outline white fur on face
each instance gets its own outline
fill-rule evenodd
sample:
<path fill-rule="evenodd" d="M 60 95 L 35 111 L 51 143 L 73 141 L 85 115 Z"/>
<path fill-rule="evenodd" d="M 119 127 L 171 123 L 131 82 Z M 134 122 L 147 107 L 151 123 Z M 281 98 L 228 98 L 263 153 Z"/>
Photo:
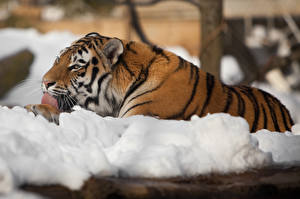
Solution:
<path fill-rule="evenodd" d="M 73 65 L 78 65 L 83 67 L 89 63 L 87 68 L 88 72 L 82 77 L 78 76 L 76 78 L 76 83 L 78 87 L 75 89 L 74 87 L 70 86 L 69 90 L 76 99 L 79 105 L 83 106 L 88 109 L 96 112 L 100 115 L 110 115 L 113 109 L 110 104 L 110 100 L 113 96 L 111 89 L 107 89 L 111 80 L 111 75 L 106 76 L 101 82 L 101 88 L 99 89 L 98 80 L 105 74 L 99 70 L 94 78 L 95 78 L 93 82 L 91 81 L 93 73 L 93 69 L 98 66 L 92 65 L 91 61 L 94 56 L 89 50 L 87 54 L 83 49 L 81 52 L 74 53 L 71 57 L 71 61 L 72 61 L 69 65 L 70 68 Z M 88 105 L 85 101 L 89 101 Z"/>

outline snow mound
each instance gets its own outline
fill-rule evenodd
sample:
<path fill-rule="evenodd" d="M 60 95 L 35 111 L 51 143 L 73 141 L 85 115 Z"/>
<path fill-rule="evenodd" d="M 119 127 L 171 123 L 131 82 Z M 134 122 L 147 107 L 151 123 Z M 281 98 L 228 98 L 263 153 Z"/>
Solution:
<path fill-rule="evenodd" d="M 85 180 L 92 175 L 107 176 L 171 177 L 176 176 L 189 176 L 214 172 L 224 173 L 231 172 L 240 172 L 253 168 L 258 168 L 280 163 L 294 164 L 300 161 L 299 151 L 300 147 L 299 125 L 294 126 L 295 133 L 289 132 L 284 134 L 262 130 L 254 134 L 250 134 L 248 124 L 244 119 L 226 114 L 214 114 L 201 118 L 194 116 L 191 121 L 158 120 L 150 117 L 138 116 L 122 119 L 107 117 L 103 118 L 92 112 L 77 107 L 74 112 L 60 114 L 60 126 L 48 122 L 41 116 L 36 117 L 19 106 L 12 109 L 0 106 L 0 193 L 9 193 L 22 183 L 41 184 L 52 184 L 56 183 L 64 185 L 72 189 L 79 189 Z"/>

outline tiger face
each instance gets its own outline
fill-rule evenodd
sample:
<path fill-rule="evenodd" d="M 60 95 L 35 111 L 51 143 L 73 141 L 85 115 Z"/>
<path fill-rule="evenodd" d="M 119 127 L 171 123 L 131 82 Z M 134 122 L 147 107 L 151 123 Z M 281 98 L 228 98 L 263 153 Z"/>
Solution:
<path fill-rule="evenodd" d="M 70 111 L 74 105 L 79 105 L 87 109 L 94 111 L 103 116 L 113 115 L 113 107 L 110 106 L 109 99 L 114 93 L 103 92 L 108 88 L 112 78 L 112 66 L 118 61 L 118 57 L 123 53 L 123 45 L 121 40 L 113 38 L 107 40 L 105 44 L 101 44 L 98 39 L 100 35 L 93 33 L 88 35 L 83 39 L 74 42 L 73 44 L 62 51 L 55 61 L 52 67 L 43 77 L 42 89 L 44 93 L 47 93 L 56 99 L 58 104 L 58 108 L 62 111 Z"/>

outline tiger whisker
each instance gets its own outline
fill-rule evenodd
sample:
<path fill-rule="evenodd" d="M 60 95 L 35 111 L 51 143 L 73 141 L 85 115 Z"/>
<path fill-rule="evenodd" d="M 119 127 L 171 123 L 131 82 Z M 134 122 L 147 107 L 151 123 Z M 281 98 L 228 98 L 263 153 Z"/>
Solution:
<path fill-rule="evenodd" d="M 72 105 L 74 104 L 69 100 L 68 95 L 64 95 L 64 99 L 67 104 L 71 110 L 72 106 L 73 107 Z"/>
<path fill-rule="evenodd" d="M 68 98 L 63 97 L 63 101 L 66 103 L 70 110 L 72 108 L 70 104 L 67 99 Z"/>
<path fill-rule="evenodd" d="M 68 95 L 65 96 L 70 100 L 70 102 L 74 105 L 72 106 L 78 105 L 77 101 L 70 96 Z"/>

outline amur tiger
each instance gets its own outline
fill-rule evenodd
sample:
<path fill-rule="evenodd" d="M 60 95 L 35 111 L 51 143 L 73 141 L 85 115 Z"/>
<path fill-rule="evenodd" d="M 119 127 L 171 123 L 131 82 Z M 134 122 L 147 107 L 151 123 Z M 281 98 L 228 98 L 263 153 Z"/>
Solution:
<path fill-rule="evenodd" d="M 52 68 L 43 76 L 42 88 L 44 93 L 42 104 L 26 106 L 27 110 L 43 115 L 50 121 L 58 122 L 60 112 L 70 111 L 74 105 L 79 105 L 102 116 L 127 117 L 134 115 L 143 115 L 152 116 L 164 119 L 189 120 L 193 115 L 204 116 L 210 113 L 224 112 L 236 116 L 244 117 L 248 121 L 251 133 L 261 129 L 267 129 L 271 131 L 284 132 L 290 130 L 293 123 L 289 112 L 281 102 L 270 94 L 259 89 L 245 86 L 227 86 L 213 76 L 203 71 L 191 63 L 176 55 L 166 50 L 141 43 L 102 36 L 97 33 L 89 33 L 84 37 L 72 43 L 70 47 L 65 48 L 57 58 Z"/>

